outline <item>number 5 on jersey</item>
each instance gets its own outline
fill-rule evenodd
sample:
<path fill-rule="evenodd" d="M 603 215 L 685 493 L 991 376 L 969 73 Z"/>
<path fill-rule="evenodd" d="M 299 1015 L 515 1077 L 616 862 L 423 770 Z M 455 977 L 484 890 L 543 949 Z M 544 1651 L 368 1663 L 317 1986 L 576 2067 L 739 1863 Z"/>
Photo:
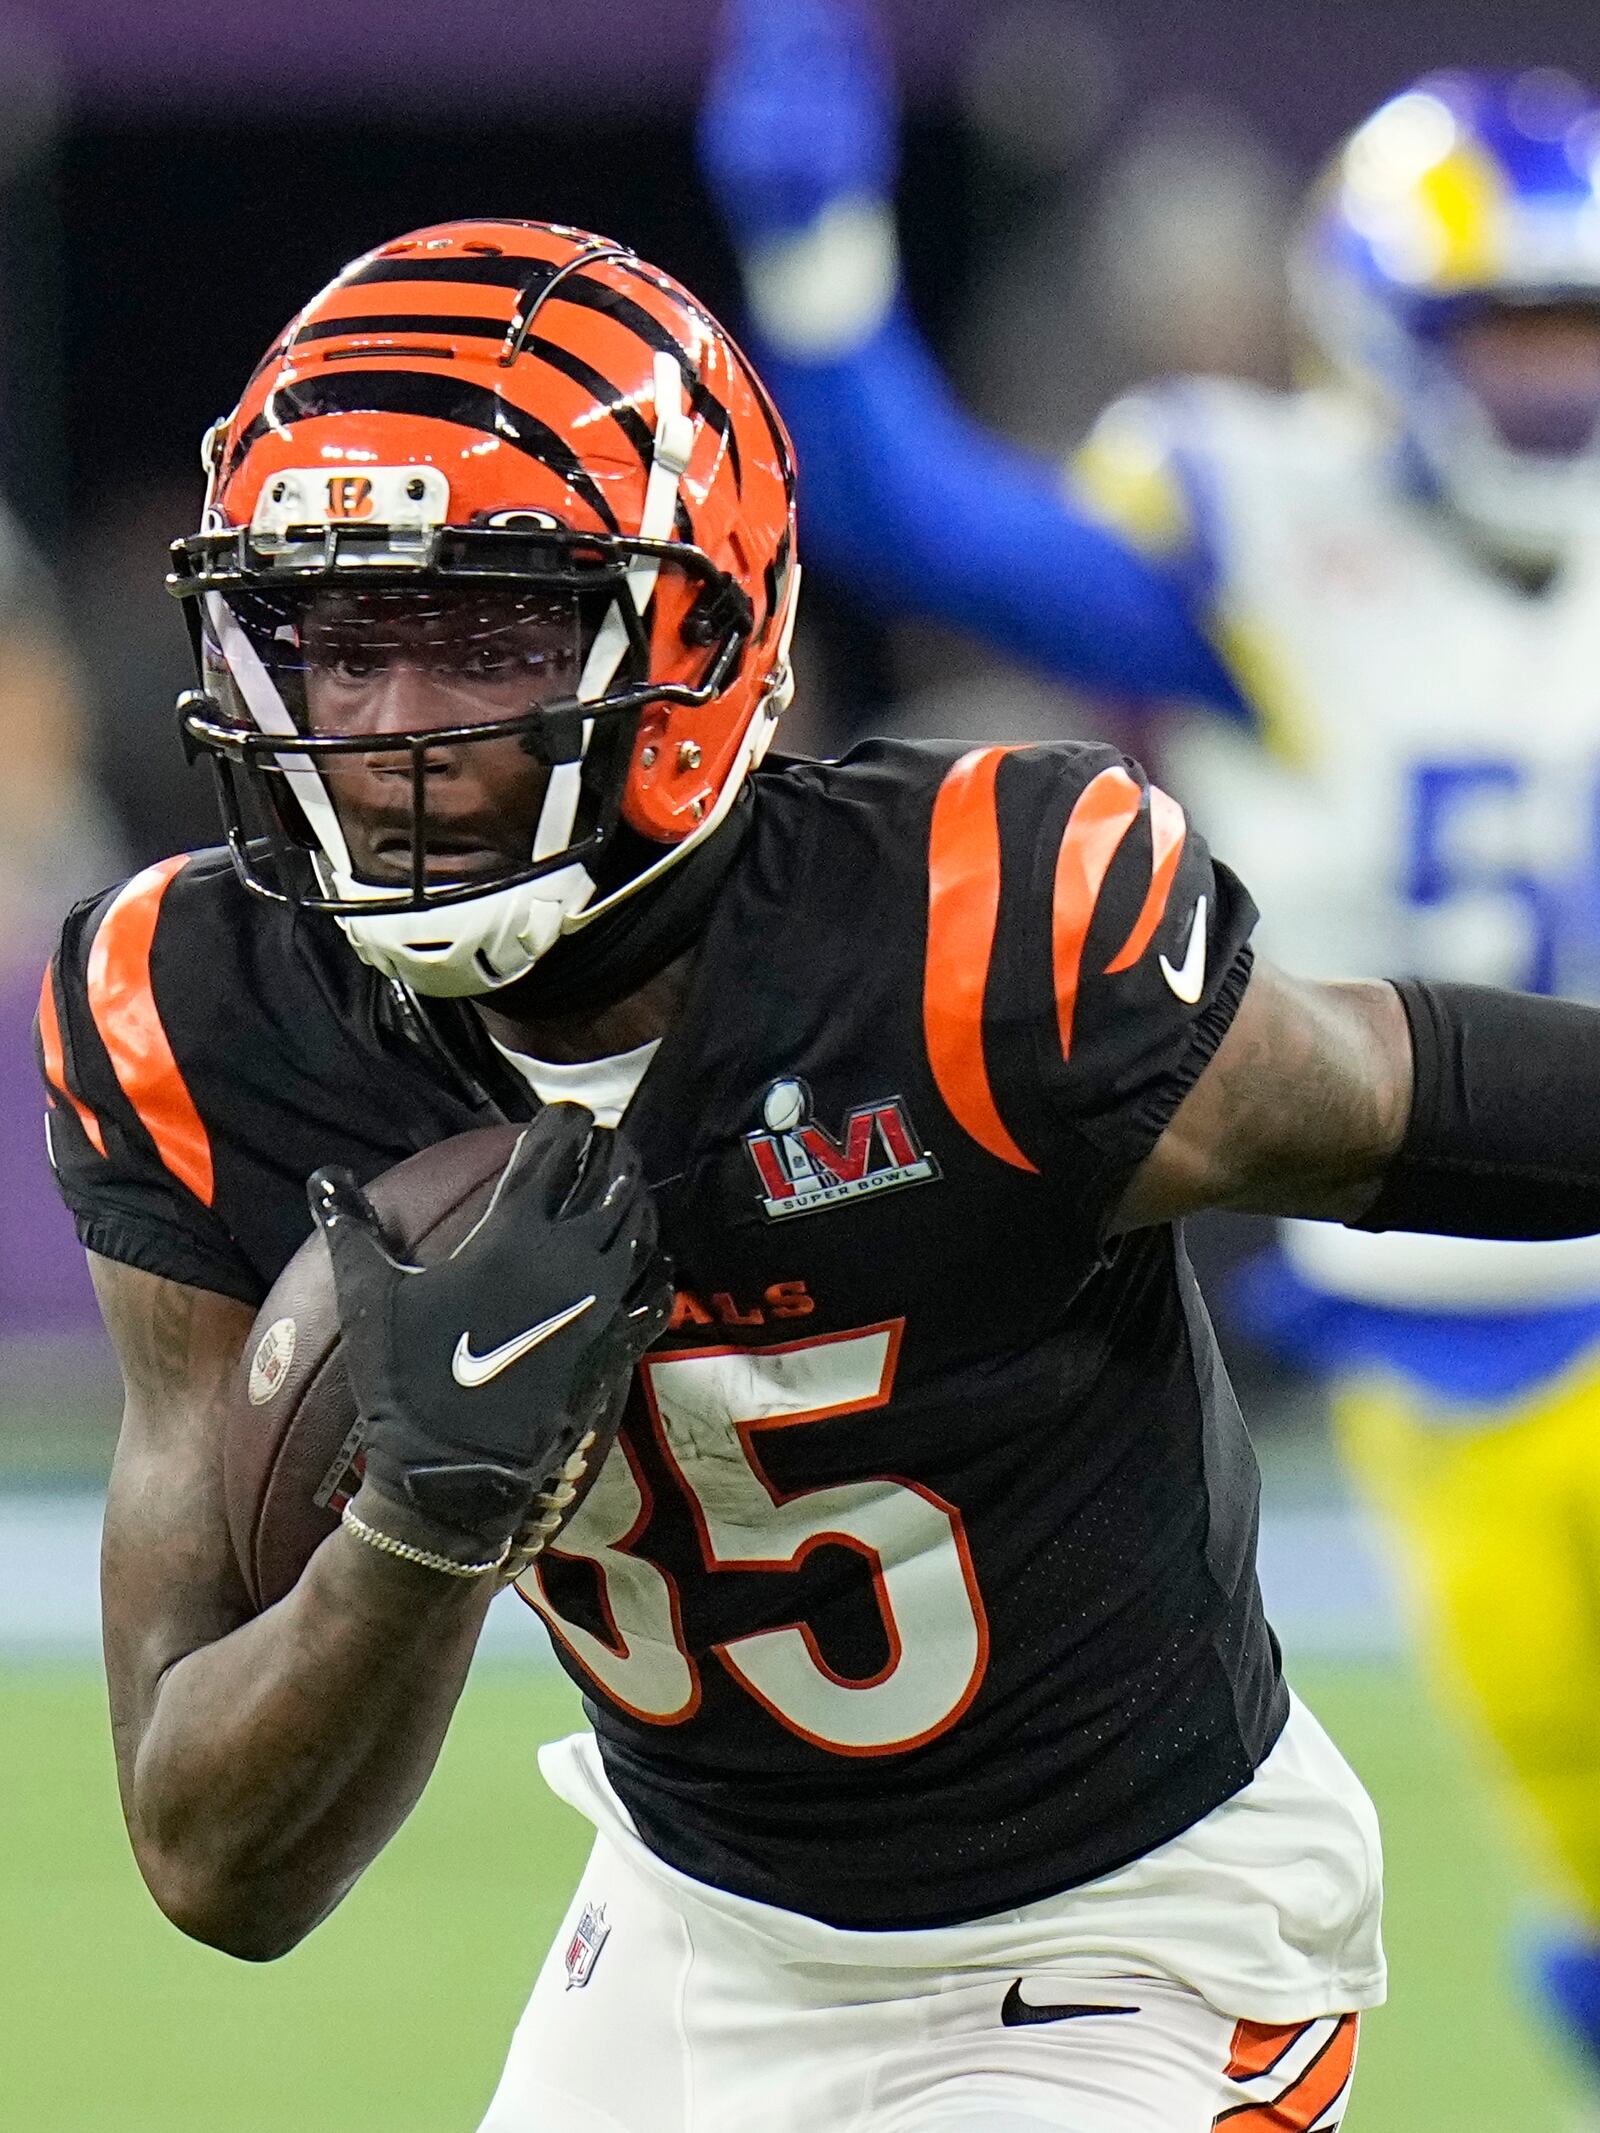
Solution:
<path fill-rule="evenodd" d="M 847 1755 L 893 1754 L 921 1745 L 954 1725 L 976 1694 L 987 1662 L 987 1627 L 958 1511 L 920 1484 L 888 1476 L 783 1494 L 766 1475 L 759 1455 L 762 1434 L 883 1408 L 891 1396 L 903 1321 L 758 1351 L 716 1348 L 645 1359 L 640 1374 L 661 1450 L 690 1502 L 706 1569 L 714 1573 L 793 1572 L 822 1544 L 841 1546 L 859 1554 L 882 1617 L 888 1658 L 868 1679 L 846 1679 L 827 1664 L 811 1625 L 801 1621 L 740 1635 L 715 1649 L 730 1673 L 782 1725 L 821 1748 Z M 637 1717 L 660 1723 L 682 1723 L 699 1707 L 697 1663 L 685 1647 L 676 1587 L 668 1574 L 632 1548 L 649 1520 L 649 1487 L 624 1439 L 550 1553 L 587 1559 L 598 1575 L 607 1639 L 559 1615 L 536 1569 L 521 1589 L 605 1694 Z"/>

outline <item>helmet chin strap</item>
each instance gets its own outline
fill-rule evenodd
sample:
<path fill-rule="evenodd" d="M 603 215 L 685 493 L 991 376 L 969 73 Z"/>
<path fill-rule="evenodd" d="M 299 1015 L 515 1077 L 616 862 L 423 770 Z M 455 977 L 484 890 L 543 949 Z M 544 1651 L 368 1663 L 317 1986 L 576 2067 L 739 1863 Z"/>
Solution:
<path fill-rule="evenodd" d="M 717 798 L 703 819 L 688 836 L 665 851 L 662 857 L 607 896 L 568 913 L 562 921 L 562 934 L 570 935 L 599 920 L 655 880 L 713 834 L 730 812 L 749 771 L 760 763 L 770 747 L 780 719 L 793 700 L 794 686 L 790 652 L 797 614 L 802 568 L 797 564 L 791 569 L 786 605 L 768 685 L 745 732 Z"/>

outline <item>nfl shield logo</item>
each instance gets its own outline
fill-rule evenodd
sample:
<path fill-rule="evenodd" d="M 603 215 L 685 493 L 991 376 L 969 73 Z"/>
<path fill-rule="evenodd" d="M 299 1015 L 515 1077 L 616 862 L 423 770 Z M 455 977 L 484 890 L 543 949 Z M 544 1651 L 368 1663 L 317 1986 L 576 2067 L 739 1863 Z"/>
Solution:
<path fill-rule="evenodd" d="M 564 1958 L 568 1990 L 586 1985 L 610 1931 L 605 1918 L 605 1905 L 585 1904 L 566 1950 Z"/>

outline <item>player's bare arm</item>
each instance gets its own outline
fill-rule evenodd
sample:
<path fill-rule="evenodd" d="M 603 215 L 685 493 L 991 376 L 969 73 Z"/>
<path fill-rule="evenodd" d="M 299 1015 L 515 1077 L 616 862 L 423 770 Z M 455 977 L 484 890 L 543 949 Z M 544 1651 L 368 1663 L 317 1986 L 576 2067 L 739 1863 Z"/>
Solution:
<path fill-rule="evenodd" d="M 103 1556 L 105 1646 L 119 1782 L 127 1825 L 140 1868 L 161 1909 L 187 1933 L 246 1959 L 280 1955 L 335 1905 L 410 1810 L 435 1762 L 494 1584 L 439 1576 L 333 1533 L 287 1599 L 253 1619 L 229 1540 L 222 1493 L 220 1431 L 227 1395 L 253 1316 L 245 1304 L 93 1257 L 94 1285 L 124 1373 L 127 1400 L 108 1499 Z"/>
<path fill-rule="evenodd" d="M 284 1600 L 255 1615 L 233 1558 L 223 1494 L 221 1448 L 232 1384 L 251 1321 L 245 1306 L 103 1260 L 95 1278 L 128 1384 L 128 1411 L 114 1473 L 106 1536 L 105 1608 L 119 1770 L 127 1820 L 141 1867 L 163 1910 L 190 1934 L 248 1958 L 281 1954 L 328 1913 L 403 1820 L 430 1774 L 466 1675 L 498 1569 L 548 1469 L 625 1389 L 637 1351 L 657 1332 L 669 1300 L 656 1256 L 654 1216 L 630 1151 L 574 1106 L 553 1107 L 519 1139 L 489 1211 L 452 1256 L 426 1272 L 396 1259 L 372 1207 L 346 1171 L 319 1172 L 311 1202 L 332 1254 L 348 1370 L 366 1431 L 366 1475 L 354 1501 Z M 449 1361 L 457 1331 L 505 1295 L 513 1314 L 558 1327 L 536 1288 L 542 1277 L 569 1303 L 581 1297 L 585 1325 L 540 1341 L 519 1363 L 474 1382 Z"/>
<path fill-rule="evenodd" d="M 1459 984 L 1325 985 L 1293 981 L 1266 966 L 1252 975 L 1231 1029 L 1123 1197 L 1115 1226 L 1127 1228 L 1208 1207 L 1347 1221 L 1359 1228 L 1526 1241 L 1593 1235 L 1600 1229 L 1600 1150 L 1594 1131 L 1593 1062 L 1600 1045 L 1600 1014 L 1581 1003 Z"/>
<path fill-rule="evenodd" d="M 1394 986 L 1382 983 L 1331 984 L 1295 979 L 1258 957 L 1237 1014 L 1215 1055 L 1132 1181 L 1117 1212 L 1115 1227 L 1122 1230 L 1210 1209 L 1347 1221 L 1365 1214 L 1404 1138 L 1413 1092 L 1412 1042 L 1406 1014 Z"/>

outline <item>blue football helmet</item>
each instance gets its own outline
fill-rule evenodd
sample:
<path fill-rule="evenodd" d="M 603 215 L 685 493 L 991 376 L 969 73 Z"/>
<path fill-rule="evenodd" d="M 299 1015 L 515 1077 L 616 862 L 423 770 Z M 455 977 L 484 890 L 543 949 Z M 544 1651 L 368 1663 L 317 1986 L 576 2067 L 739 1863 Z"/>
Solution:
<path fill-rule="evenodd" d="M 1292 264 L 1296 299 L 1314 342 L 1339 370 L 1376 395 L 1396 421 L 1417 478 L 1509 560 L 1540 566 L 1557 562 L 1578 525 L 1600 525 L 1600 340 L 1592 370 L 1540 378 L 1529 373 L 1497 392 L 1463 359 L 1464 337 L 1475 322 L 1506 311 L 1592 306 L 1600 336 L 1600 108 L 1592 94 L 1563 74 L 1544 69 L 1497 77 L 1456 73 L 1428 76 L 1381 106 L 1340 148 L 1313 196 Z"/>

